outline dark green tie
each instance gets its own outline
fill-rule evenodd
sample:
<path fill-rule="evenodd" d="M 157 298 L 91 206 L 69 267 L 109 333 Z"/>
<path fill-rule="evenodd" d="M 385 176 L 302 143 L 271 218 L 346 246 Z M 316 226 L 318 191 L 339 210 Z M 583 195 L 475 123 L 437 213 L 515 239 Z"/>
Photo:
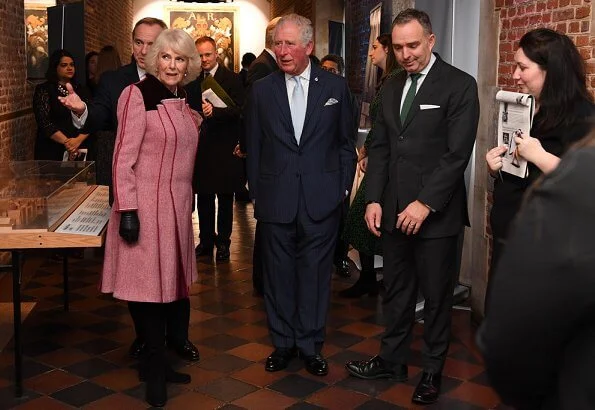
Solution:
<path fill-rule="evenodd" d="M 410 74 L 411 82 L 410 88 L 409 88 L 404 100 L 400 115 L 402 124 L 404 123 L 411 107 L 416 94 L 417 88 L 417 82 L 419 78 L 423 75 L 419 73 L 414 73 Z"/>

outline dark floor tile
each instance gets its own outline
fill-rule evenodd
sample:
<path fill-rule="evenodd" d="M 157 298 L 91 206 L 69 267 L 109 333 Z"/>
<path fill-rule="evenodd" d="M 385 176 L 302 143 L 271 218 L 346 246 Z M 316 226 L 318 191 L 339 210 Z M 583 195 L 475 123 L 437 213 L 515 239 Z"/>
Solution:
<path fill-rule="evenodd" d="M 381 326 L 385 325 L 384 319 L 382 313 L 379 312 L 363 318 L 360 321 L 367 323 L 374 324 Z"/>
<path fill-rule="evenodd" d="M 253 362 L 243 359 L 233 355 L 223 354 L 201 360 L 198 366 L 206 370 L 210 370 L 222 372 L 231 372 L 242 369 L 252 364 Z"/>
<path fill-rule="evenodd" d="M 366 380 L 351 376 L 344 379 L 337 383 L 337 385 L 346 389 L 356 391 L 367 395 L 373 397 L 375 397 L 386 390 L 394 386 L 397 382 L 391 379 Z"/>
<path fill-rule="evenodd" d="M 116 369 L 119 367 L 114 364 L 104 360 L 97 358 L 93 358 L 70 366 L 65 367 L 64 369 L 69 372 L 84 378 L 89 379 Z"/>
<path fill-rule="evenodd" d="M 63 346 L 57 343 L 47 340 L 40 340 L 32 343 L 28 343 L 23 345 L 23 353 L 24 355 L 33 357 L 41 355 L 55 351 L 59 349 L 63 348 Z"/>
<path fill-rule="evenodd" d="M 11 409 L 18 406 L 40 397 L 40 394 L 34 391 L 26 389 L 23 391 L 23 395 L 19 398 L 15 397 L 15 393 L 14 386 L 11 386 L 0 389 L 0 410 L 6 410 Z"/>
<path fill-rule="evenodd" d="M 406 408 L 377 399 L 373 399 L 355 408 L 357 410 L 406 410 Z"/>
<path fill-rule="evenodd" d="M 70 279 L 69 282 L 69 288 L 71 291 L 87 287 L 91 285 L 89 282 L 85 281 L 78 280 L 74 280 Z"/>
<path fill-rule="evenodd" d="M 116 349 L 123 345 L 106 338 L 101 337 L 94 339 L 73 346 L 91 355 L 100 355 Z"/>
<path fill-rule="evenodd" d="M 128 329 L 126 328 L 130 327 L 118 321 L 114 320 L 107 320 L 101 322 L 95 323 L 84 327 L 84 329 L 90 332 L 100 335 L 105 335 L 124 329 Z"/>
<path fill-rule="evenodd" d="M 328 360 L 333 362 L 338 363 L 343 365 L 349 361 L 358 360 L 367 360 L 371 358 L 370 356 L 362 353 L 349 350 L 343 350 L 329 357 Z"/>
<path fill-rule="evenodd" d="M 112 390 L 97 385 L 88 381 L 86 381 L 52 394 L 51 397 L 75 407 L 79 408 L 87 404 L 105 397 L 114 393 Z"/>
<path fill-rule="evenodd" d="M 425 407 L 425 409 L 430 410 L 485 410 L 484 408 L 465 402 L 455 399 L 451 398 L 441 395 L 437 403 Z"/>
<path fill-rule="evenodd" d="M 310 403 L 304 402 L 299 402 L 287 408 L 287 410 L 317 410 L 322 409 L 324 408 Z"/>
<path fill-rule="evenodd" d="M 247 410 L 246 408 L 242 407 L 232 404 L 228 404 L 224 406 L 219 408 L 221 410 Z"/>
<path fill-rule="evenodd" d="M 199 391 L 224 402 L 231 402 L 257 390 L 258 388 L 250 384 L 231 378 L 220 378 L 199 388 Z"/>
<path fill-rule="evenodd" d="M 464 361 L 472 364 L 481 365 L 481 363 L 466 347 L 462 347 L 464 348 L 459 349 L 449 356 L 450 357 L 454 359 Z"/>
<path fill-rule="evenodd" d="M 340 331 L 334 331 L 329 333 L 326 337 L 326 342 L 343 348 L 347 348 L 351 346 L 364 340 L 364 337 L 363 337 Z"/>
<path fill-rule="evenodd" d="M 92 311 L 93 314 L 104 317 L 110 318 L 114 318 L 128 315 L 129 313 L 128 309 L 125 305 L 121 304 L 115 304 L 103 307 Z"/>
<path fill-rule="evenodd" d="M 483 372 L 471 379 L 469 381 L 489 387 L 491 386 L 489 380 L 487 373 L 485 371 Z"/>
<path fill-rule="evenodd" d="M 353 319 L 339 316 L 336 316 L 331 314 L 328 318 L 327 321 L 327 327 L 330 328 L 339 328 L 352 323 L 356 320 Z"/>
<path fill-rule="evenodd" d="M 40 282 L 39 282 L 32 280 L 28 282 L 24 289 L 25 291 L 31 289 L 35 289 L 43 287 L 47 286 L 46 285 Z"/>
<path fill-rule="evenodd" d="M 236 337 L 224 334 L 219 334 L 214 336 L 203 339 L 200 342 L 201 344 L 216 350 L 225 351 L 241 346 L 249 342 L 243 339 Z"/>
<path fill-rule="evenodd" d="M 134 387 L 121 392 L 140 401 L 145 401 L 146 391 L 146 383 L 140 383 Z M 180 395 L 188 392 L 188 390 L 181 385 L 169 384 L 167 386 L 167 395 L 169 400 Z M 147 407 L 152 409 L 155 407 Z"/>
<path fill-rule="evenodd" d="M 209 329 L 217 332 L 224 333 L 231 329 L 244 325 L 242 322 L 224 317 L 216 317 L 199 323 L 195 326 Z"/>
<path fill-rule="evenodd" d="M 81 301 L 87 299 L 86 297 L 80 294 L 73 292 L 69 292 L 69 302 L 71 303 Z M 45 299 L 60 305 L 64 304 L 64 299 L 62 294 L 58 294 L 47 298 Z"/>
<path fill-rule="evenodd" d="M 296 374 L 292 374 L 274 383 L 269 386 L 270 389 L 278 392 L 290 397 L 300 398 L 304 398 L 321 389 L 326 387 L 326 384 L 309 379 Z"/>
<path fill-rule="evenodd" d="M 200 307 L 202 311 L 213 314 L 220 315 L 224 315 L 235 311 L 240 309 L 240 307 L 234 305 L 223 303 L 215 303 L 205 306 Z"/>
<path fill-rule="evenodd" d="M 53 368 L 45 365 L 34 360 L 23 358 L 22 369 L 23 379 L 25 379 L 39 375 L 47 372 L 53 370 Z M 10 365 L 2 370 L 0 373 L 0 377 L 9 380 L 14 381 L 14 366 Z M 14 354 L 11 350 L 10 355 Z"/>

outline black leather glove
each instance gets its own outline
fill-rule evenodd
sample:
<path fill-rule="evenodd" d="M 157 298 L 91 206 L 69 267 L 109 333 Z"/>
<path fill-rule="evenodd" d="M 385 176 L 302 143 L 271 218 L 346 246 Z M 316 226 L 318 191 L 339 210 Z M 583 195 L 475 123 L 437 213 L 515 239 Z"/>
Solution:
<path fill-rule="evenodd" d="M 135 243 L 138 239 L 140 228 L 140 223 L 136 211 L 127 211 L 122 213 L 121 212 L 121 217 L 119 229 L 119 234 L 125 241 L 129 243 Z"/>

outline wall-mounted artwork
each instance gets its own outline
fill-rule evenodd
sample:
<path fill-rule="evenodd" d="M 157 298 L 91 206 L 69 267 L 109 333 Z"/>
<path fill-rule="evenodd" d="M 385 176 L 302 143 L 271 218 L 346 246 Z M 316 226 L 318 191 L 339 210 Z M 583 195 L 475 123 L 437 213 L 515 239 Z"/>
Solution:
<path fill-rule="evenodd" d="M 236 24 L 238 20 L 236 7 L 220 6 L 208 4 L 198 5 L 174 5 L 165 7 L 165 16 L 169 15 L 169 27 L 182 29 L 188 33 L 194 40 L 202 36 L 208 36 L 213 38 L 216 42 L 219 61 L 229 69 L 233 71 L 239 71 L 239 42 Z"/>
<path fill-rule="evenodd" d="M 48 27 L 47 8 L 56 4 L 34 3 L 25 2 L 24 18 L 26 42 L 27 68 L 27 79 L 43 79 L 47 70 L 48 58 Z"/>

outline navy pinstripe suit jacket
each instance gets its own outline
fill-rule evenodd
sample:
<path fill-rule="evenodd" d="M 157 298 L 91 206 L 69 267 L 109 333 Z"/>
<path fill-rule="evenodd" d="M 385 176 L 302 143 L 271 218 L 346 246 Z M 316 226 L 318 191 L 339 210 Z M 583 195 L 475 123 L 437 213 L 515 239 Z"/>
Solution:
<path fill-rule="evenodd" d="M 303 196 L 309 216 L 316 221 L 327 217 L 342 203 L 346 192 L 351 190 L 356 164 L 355 139 L 351 99 L 345 79 L 327 72 L 316 66 L 312 66 L 309 87 L 305 122 L 299 146 L 296 141 L 292 124 L 284 73 L 280 70 L 254 83 L 246 110 L 247 158 L 250 193 L 255 201 L 255 216 L 260 222 L 287 223 L 293 221 L 297 214 L 299 194 Z"/>

